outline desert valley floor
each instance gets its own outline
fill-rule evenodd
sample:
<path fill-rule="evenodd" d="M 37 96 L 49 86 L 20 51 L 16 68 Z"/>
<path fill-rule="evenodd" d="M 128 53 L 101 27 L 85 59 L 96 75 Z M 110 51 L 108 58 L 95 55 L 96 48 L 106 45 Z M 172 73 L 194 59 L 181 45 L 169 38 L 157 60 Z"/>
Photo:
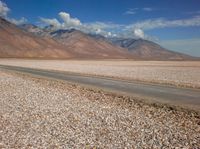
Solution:
<path fill-rule="evenodd" d="M 142 61 L 120 60 L 31 60 L 9 59 L 0 59 L 0 65 L 8 65 L 26 67 L 43 69 L 63 71 L 84 74 L 95 75 L 100 76 L 111 77 L 128 80 L 136 80 L 155 83 L 168 84 L 185 87 L 200 88 L 200 61 Z"/>
<path fill-rule="evenodd" d="M 59 81 L 36 77 L 29 75 L 0 69 L 0 148 L 20 148 L 24 147 L 31 148 L 125 148 L 198 148 L 200 145 L 200 114 L 192 111 L 177 110 L 167 106 L 158 106 L 144 103 L 132 97 L 124 96 L 100 90 L 94 90 L 81 86 Z M 67 61 L 49 60 L 31 60 L 1 59 L 0 64 L 5 65 L 11 65 L 72 72 L 94 75 L 113 77 L 130 80 L 137 80 L 183 86 L 194 88 L 200 88 L 200 62 L 182 62 L 118 61 L 85 61 L 71 60 Z"/>

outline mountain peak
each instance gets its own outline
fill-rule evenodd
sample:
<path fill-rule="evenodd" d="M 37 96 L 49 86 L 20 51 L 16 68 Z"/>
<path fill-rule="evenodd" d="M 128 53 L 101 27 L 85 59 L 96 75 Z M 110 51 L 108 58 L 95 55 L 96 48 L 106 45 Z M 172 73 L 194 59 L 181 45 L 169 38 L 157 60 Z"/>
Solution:
<path fill-rule="evenodd" d="M 76 29 L 61 29 L 54 31 L 49 34 L 53 37 L 55 37 L 62 36 L 67 33 L 67 34 L 77 31 Z"/>
<path fill-rule="evenodd" d="M 194 58 L 188 55 L 172 51 L 166 49 L 155 43 L 154 42 L 142 39 L 120 38 L 112 38 L 111 41 L 112 43 L 122 47 L 128 49 L 130 53 L 131 53 L 136 57 L 139 59 L 150 60 L 179 60 L 192 59 Z"/>

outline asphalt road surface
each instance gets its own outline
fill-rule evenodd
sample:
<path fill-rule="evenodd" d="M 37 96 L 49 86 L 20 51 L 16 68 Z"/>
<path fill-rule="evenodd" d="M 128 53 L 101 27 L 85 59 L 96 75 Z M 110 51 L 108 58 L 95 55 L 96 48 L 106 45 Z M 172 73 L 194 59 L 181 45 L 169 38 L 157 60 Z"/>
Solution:
<path fill-rule="evenodd" d="M 36 69 L 21 67 L 0 65 L 0 68 L 8 70 L 14 71 L 31 74 L 38 77 L 46 77 L 48 78 L 61 80 L 69 82 L 87 86 L 89 87 L 101 89 L 106 90 L 120 94 L 124 94 L 153 102 L 167 103 L 167 104 L 179 106 L 195 110 L 200 111 L 200 89 L 178 88 L 173 86 L 154 84 L 146 83 L 135 81 L 127 81 L 109 78 L 92 76 L 88 76 L 79 74 L 65 72 Z"/>

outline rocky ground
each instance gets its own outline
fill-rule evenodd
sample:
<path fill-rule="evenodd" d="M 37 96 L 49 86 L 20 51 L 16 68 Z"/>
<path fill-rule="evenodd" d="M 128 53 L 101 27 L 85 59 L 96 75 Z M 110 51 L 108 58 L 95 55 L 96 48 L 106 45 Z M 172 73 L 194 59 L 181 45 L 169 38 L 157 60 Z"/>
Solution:
<path fill-rule="evenodd" d="M 129 80 L 137 80 L 141 81 L 158 83 L 175 85 L 176 86 L 190 87 L 195 88 L 200 88 L 200 61 L 136 61 L 114 60 L 74 60 L 35 60 L 13 59 L 0 59 L 0 64 L 11 65 L 44 69 L 57 70 L 71 72 L 86 74 L 93 75 L 103 76 Z"/>
<path fill-rule="evenodd" d="M 197 113 L 181 111 L 166 107 L 160 107 L 148 105 L 131 98 L 95 90 L 88 89 L 75 85 L 62 82 L 35 78 L 28 76 L 0 70 L 0 148 L 139 148 L 183 148 L 188 149 L 192 148 L 196 149 L 200 148 L 200 117 Z"/>

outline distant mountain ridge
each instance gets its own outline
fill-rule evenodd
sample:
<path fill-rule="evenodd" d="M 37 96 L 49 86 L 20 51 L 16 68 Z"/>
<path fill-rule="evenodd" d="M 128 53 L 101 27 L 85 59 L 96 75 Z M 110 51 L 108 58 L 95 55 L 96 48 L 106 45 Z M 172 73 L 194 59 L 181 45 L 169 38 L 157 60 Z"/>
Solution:
<path fill-rule="evenodd" d="M 14 58 L 32 58 L 53 59 L 72 59 L 76 58 L 85 59 L 105 59 L 120 58 L 124 59 L 128 58 L 132 58 L 132 56 L 122 48 L 118 47 L 106 42 L 95 41 L 89 38 L 83 33 L 75 34 L 77 36 L 71 36 L 74 38 L 68 38 L 66 42 L 69 44 L 62 44 L 62 40 L 57 37 L 53 38 L 48 30 L 41 29 L 36 26 L 32 25 L 24 25 L 19 27 L 15 25 L 0 17 L 0 57 L 7 58 L 5 57 Z M 96 42 L 97 44 L 93 44 Z M 54 35 L 56 34 L 51 34 Z"/>
<path fill-rule="evenodd" d="M 194 60 L 195 58 L 191 56 L 184 54 L 168 50 L 155 43 L 154 42 L 142 39 L 121 38 L 117 37 L 113 38 L 107 37 L 97 34 L 87 34 L 75 29 L 71 29 L 65 30 L 63 29 L 55 30 L 53 26 L 48 26 L 44 28 L 40 28 L 34 25 L 30 24 L 25 24 L 18 27 L 2 18 L 0 18 L 0 46 L 0 57 L 14 57 L 47 58 L 85 58 L 90 59 L 109 58 L 114 58 L 142 60 Z"/>
<path fill-rule="evenodd" d="M 128 49 L 130 53 L 131 53 L 136 57 L 140 59 L 153 60 L 180 60 L 189 59 L 193 59 L 193 57 L 188 55 L 172 51 L 169 50 L 162 47 L 156 43 L 154 43 L 154 42 L 142 39 L 120 38 L 110 38 L 109 40 L 114 44 Z"/>
<path fill-rule="evenodd" d="M 156 43 L 154 43 L 154 42 L 142 39 L 123 38 L 115 37 L 105 37 L 99 34 L 86 34 L 91 38 L 96 39 L 96 41 L 106 42 L 111 43 L 116 46 L 126 49 L 128 49 L 128 51 L 135 59 L 148 60 L 181 60 L 194 59 L 193 57 L 188 55 L 172 51 L 162 47 Z M 62 40 L 63 45 L 64 44 L 67 44 L 67 42 L 66 38 L 73 33 L 79 32 L 80 33 L 82 32 L 75 29 L 71 29 L 69 30 L 57 30 L 49 33 L 49 35 L 55 39 Z M 86 35 L 85 38 L 87 37 L 88 38 Z"/>

